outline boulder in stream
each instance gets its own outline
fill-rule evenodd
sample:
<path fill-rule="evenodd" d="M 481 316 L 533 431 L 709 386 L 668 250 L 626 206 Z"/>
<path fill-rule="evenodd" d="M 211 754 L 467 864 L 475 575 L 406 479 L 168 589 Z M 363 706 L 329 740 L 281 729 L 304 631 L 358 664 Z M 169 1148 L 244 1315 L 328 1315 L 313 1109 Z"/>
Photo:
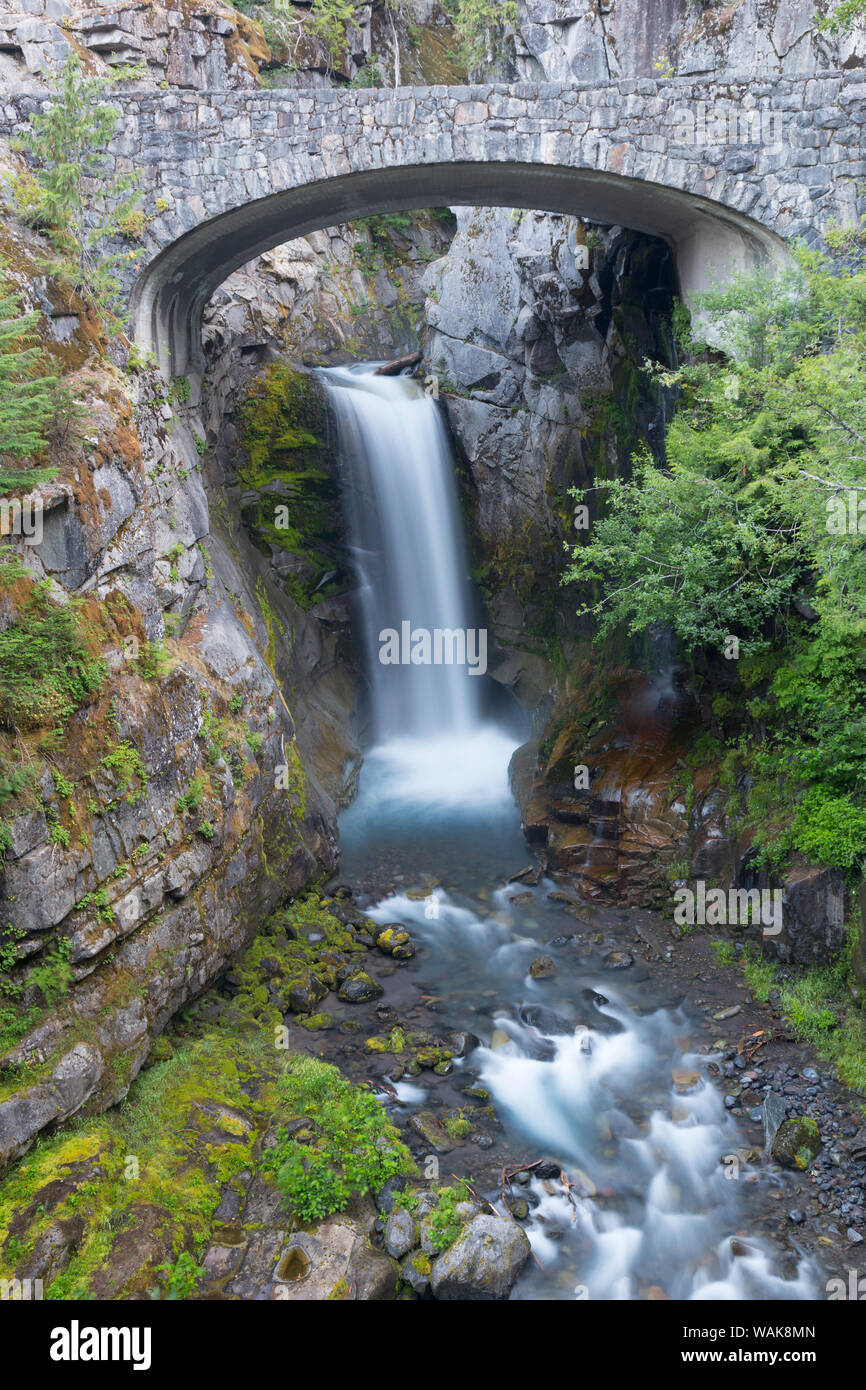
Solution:
<path fill-rule="evenodd" d="M 433 1261 L 431 1273 L 431 1288 L 435 1299 L 447 1301 L 490 1301 L 507 1299 L 530 1253 L 530 1243 L 525 1233 L 516 1222 L 498 1216 L 480 1215 L 471 1221 L 454 1245 Z"/>
<path fill-rule="evenodd" d="M 339 990 L 339 998 L 345 1002 L 356 1003 L 367 1002 L 382 995 L 384 991 L 381 985 L 365 971 L 360 971 L 344 981 Z"/>
<path fill-rule="evenodd" d="M 772 1157 L 784 1167 L 804 1171 L 808 1169 L 823 1147 L 817 1123 L 809 1117 L 797 1116 L 784 1121 L 780 1126 L 773 1143 Z"/>

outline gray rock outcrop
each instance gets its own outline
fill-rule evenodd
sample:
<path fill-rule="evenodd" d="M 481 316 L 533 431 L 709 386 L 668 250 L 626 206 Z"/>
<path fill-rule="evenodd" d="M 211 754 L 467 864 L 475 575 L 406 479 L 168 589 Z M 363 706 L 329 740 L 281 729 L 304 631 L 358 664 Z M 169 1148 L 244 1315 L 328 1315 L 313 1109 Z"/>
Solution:
<path fill-rule="evenodd" d="M 433 1261 L 430 1279 L 434 1298 L 445 1301 L 493 1301 L 507 1298 L 530 1254 L 530 1243 L 524 1231 L 516 1222 L 495 1216 L 479 1215 L 470 1222 L 455 1243 Z"/>

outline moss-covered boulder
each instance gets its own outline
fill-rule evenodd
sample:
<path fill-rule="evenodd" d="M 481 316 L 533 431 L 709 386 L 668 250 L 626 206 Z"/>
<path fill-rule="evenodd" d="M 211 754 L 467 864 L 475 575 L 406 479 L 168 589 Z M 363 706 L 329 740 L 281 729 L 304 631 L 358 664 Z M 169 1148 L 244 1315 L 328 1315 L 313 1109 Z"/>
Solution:
<path fill-rule="evenodd" d="M 530 1253 L 530 1243 L 522 1229 L 514 1222 L 498 1216 L 478 1215 L 466 1228 L 458 1240 L 432 1263 L 431 1286 L 435 1299 L 450 1301 L 491 1301 L 507 1299 Z"/>
<path fill-rule="evenodd" d="M 306 971 L 289 982 L 285 997 L 289 1007 L 293 1012 L 301 1014 L 313 1012 L 316 1005 L 328 994 L 328 986 L 324 983 L 311 971 Z"/>
<path fill-rule="evenodd" d="M 382 995 L 384 991 L 381 985 L 365 971 L 360 971 L 345 980 L 339 990 L 339 998 L 345 1002 L 354 1003 L 368 1002 Z"/>
<path fill-rule="evenodd" d="M 773 1144 L 772 1157 L 784 1167 L 804 1171 L 809 1168 L 822 1149 L 823 1145 L 817 1123 L 805 1115 L 786 1119 L 778 1130 Z"/>

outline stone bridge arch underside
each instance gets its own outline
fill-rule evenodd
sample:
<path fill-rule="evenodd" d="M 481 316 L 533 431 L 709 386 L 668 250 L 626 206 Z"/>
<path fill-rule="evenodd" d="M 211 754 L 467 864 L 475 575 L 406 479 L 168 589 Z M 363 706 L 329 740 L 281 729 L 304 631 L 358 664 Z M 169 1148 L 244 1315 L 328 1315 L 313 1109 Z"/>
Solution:
<path fill-rule="evenodd" d="M 267 196 L 206 221 L 170 245 L 150 263 L 133 288 L 132 303 L 135 340 L 144 348 L 154 351 L 164 372 L 180 376 L 202 369 L 201 312 L 215 290 L 234 269 L 278 244 L 312 231 L 375 214 L 439 206 L 504 206 L 576 214 L 595 222 L 618 224 L 665 238 L 674 249 L 681 290 L 687 297 L 734 269 L 784 255 L 784 241 L 755 222 L 700 197 L 679 193 L 660 185 L 584 169 L 566 169 L 535 164 L 464 162 L 407 166 L 339 176 Z"/>
<path fill-rule="evenodd" d="M 793 236 L 817 243 L 828 225 L 854 223 L 865 209 L 863 130 L 866 119 L 866 87 L 857 71 L 798 78 L 641 79 L 580 87 L 532 84 L 366 90 L 246 90 L 223 92 L 130 92 L 117 99 L 122 114 L 111 149 L 117 168 L 137 170 L 145 195 L 145 249 L 126 285 L 137 343 L 154 351 L 167 374 L 195 374 L 202 366 L 200 314 L 214 290 L 236 267 L 293 236 L 372 214 L 440 205 L 513 206 L 568 213 L 661 236 L 674 249 L 681 291 L 686 297 L 733 269 L 770 257 L 779 260 Z M 11 133 L 40 101 L 23 95 L 0 101 L 1 122 Z"/>

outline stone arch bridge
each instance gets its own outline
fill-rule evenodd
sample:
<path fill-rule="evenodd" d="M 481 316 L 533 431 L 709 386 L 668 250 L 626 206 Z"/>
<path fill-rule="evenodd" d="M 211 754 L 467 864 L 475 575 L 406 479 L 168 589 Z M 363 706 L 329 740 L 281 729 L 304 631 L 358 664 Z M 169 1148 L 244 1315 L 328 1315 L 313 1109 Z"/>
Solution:
<path fill-rule="evenodd" d="M 358 90 L 129 91 L 115 99 L 122 112 L 111 148 L 117 167 L 137 169 L 148 215 L 143 254 L 127 285 L 136 341 L 156 353 L 165 373 L 194 375 L 201 365 L 200 321 L 205 303 L 231 270 L 280 243 L 316 229 L 368 215 L 438 205 L 499 205 L 570 213 L 664 237 L 675 251 L 681 291 L 688 295 L 727 271 L 766 257 L 781 258 L 789 238 L 818 241 L 828 225 L 854 223 L 866 209 L 864 139 L 866 84 L 857 71 L 796 78 L 633 79 L 581 86 L 529 84 Z M 37 96 L 13 93 L 0 99 L 0 133 L 12 133 L 41 103 Z"/>

